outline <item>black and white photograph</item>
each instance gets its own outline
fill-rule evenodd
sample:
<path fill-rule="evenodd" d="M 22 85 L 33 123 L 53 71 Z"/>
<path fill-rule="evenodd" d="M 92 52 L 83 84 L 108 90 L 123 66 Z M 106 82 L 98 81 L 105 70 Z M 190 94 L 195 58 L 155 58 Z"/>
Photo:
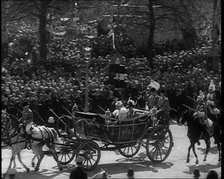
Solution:
<path fill-rule="evenodd" d="M 221 77 L 221 0 L 1 0 L 1 138 L 1 178 L 6 179 L 143 179 L 165 178 L 200 179 L 220 179 L 224 176 L 222 172 Z"/>

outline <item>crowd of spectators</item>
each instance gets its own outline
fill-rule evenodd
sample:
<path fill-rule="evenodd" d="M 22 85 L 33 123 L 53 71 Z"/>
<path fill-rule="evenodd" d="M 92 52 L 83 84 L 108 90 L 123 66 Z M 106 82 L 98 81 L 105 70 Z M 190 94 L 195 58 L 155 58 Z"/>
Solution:
<path fill-rule="evenodd" d="M 71 110 L 73 104 L 77 103 L 80 110 L 84 109 L 85 86 L 86 63 L 89 63 L 88 73 L 89 75 L 89 98 L 90 111 L 95 112 L 102 112 L 108 108 L 113 110 L 114 100 L 116 97 L 126 101 L 130 97 L 136 101 L 139 96 L 143 98 L 151 79 L 159 82 L 162 88 L 164 88 L 169 99 L 172 108 L 179 110 L 182 102 L 192 107 L 194 104 L 192 99 L 198 94 L 199 89 L 206 91 L 209 86 L 210 80 L 213 79 L 218 93 L 221 84 L 220 69 L 219 65 L 216 71 L 207 70 L 206 54 L 210 48 L 206 47 L 196 48 L 191 50 L 175 52 L 170 54 L 158 55 L 154 57 L 154 68 L 152 71 L 148 66 L 147 58 L 128 58 L 122 57 L 119 62 L 127 67 L 128 78 L 126 81 L 126 87 L 123 89 L 116 89 L 112 84 L 108 84 L 109 74 L 109 65 L 113 63 L 113 57 L 109 55 L 104 57 L 93 57 L 90 62 L 86 62 L 83 57 L 83 52 L 79 51 L 78 45 L 88 44 L 88 42 L 81 42 L 80 39 L 72 40 L 68 38 L 54 38 L 48 46 L 48 59 L 44 67 L 36 67 L 33 62 L 33 56 L 28 54 L 20 59 L 14 57 L 14 60 L 7 58 L 3 61 L 2 67 L 2 103 L 10 113 L 15 114 L 22 109 L 22 102 L 26 100 L 30 101 L 31 109 L 35 110 L 37 116 L 45 119 L 53 115 L 49 110 L 49 108 L 53 109 L 57 115 L 66 114 Z M 137 107 L 144 107 L 144 102 L 142 104 Z"/>

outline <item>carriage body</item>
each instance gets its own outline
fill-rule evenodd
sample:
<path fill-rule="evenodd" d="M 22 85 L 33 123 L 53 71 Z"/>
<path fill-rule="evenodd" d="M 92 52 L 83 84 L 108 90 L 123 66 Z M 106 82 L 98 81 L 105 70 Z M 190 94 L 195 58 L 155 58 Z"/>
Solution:
<path fill-rule="evenodd" d="M 152 126 L 153 123 L 150 115 L 149 112 L 140 112 L 134 117 L 130 119 L 122 121 L 119 121 L 114 118 L 110 117 L 109 120 L 105 115 L 92 113 L 87 113 L 77 112 L 76 115 L 78 119 L 76 125 L 75 134 L 77 139 L 84 140 L 99 140 L 105 142 L 109 144 L 118 145 L 132 143 L 137 141 L 142 138 L 145 134 L 148 127 Z"/>
<path fill-rule="evenodd" d="M 136 110 L 136 114 L 133 118 L 126 120 L 122 121 L 118 121 L 113 118 L 107 118 L 107 116 L 100 114 L 80 112 L 75 112 L 76 120 L 74 128 L 75 138 L 82 143 L 78 150 L 76 151 L 76 155 L 80 155 L 85 157 L 87 161 L 84 165 L 87 169 L 91 170 L 96 167 L 100 159 L 101 154 L 100 150 L 111 150 L 113 151 L 118 150 L 120 154 L 128 158 L 135 156 L 143 145 L 146 149 L 146 154 L 150 160 L 155 163 L 159 163 L 164 161 L 169 155 L 173 146 L 173 137 L 168 125 L 162 125 L 160 124 L 157 116 L 157 112 L 152 113 L 152 112 L 141 110 Z M 99 155 L 96 159 L 92 160 L 93 166 L 88 163 L 90 153 L 94 156 Z"/>

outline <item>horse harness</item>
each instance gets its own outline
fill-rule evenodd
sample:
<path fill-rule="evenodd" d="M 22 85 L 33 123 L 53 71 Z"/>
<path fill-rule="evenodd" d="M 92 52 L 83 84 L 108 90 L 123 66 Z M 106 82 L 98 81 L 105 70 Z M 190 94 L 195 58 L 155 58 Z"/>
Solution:
<path fill-rule="evenodd" d="M 27 149 L 31 149 L 31 140 L 29 138 L 28 136 L 27 138 L 27 134 L 19 132 L 21 131 L 21 129 L 25 131 L 26 130 L 22 127 L 24 126 L 19 126 L 15 132 L 12 136 L 9 136 L 9 133 L 8 136 L 10 138 L 6 139 L 6 142 L 5 142 L 8 146 L 12 147 L 12 145 L 19 143 L 21 143 L 25 142 L 24 150 L 26 147 Z M 17 137 L 16 141 L 12 143 L 10 139 L 11 139 L 15 137 L 16 137 L 17 135 Z M 20 137 L 21 137 L 25 139 L 26 140 L 20 140 L 19 136 Z M 29 142 L 30 146 L 29 147 L 27 146 Z"/>

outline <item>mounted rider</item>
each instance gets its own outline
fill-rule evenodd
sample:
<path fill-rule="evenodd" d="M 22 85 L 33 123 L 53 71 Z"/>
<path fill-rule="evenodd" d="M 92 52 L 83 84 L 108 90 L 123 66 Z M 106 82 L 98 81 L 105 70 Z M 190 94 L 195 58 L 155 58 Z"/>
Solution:
<path fill-rule="evenodd" d="M 216 100 L 215 89 L 215 85 L 213 80 L 211 80 L 209 87 L 207 96 L 206 96 L 208 111 L 208 116 L 212 121 L 216 120 L 217 116 L 216 115 L 220 114 L 220 112 L 216 107 Z"/>
<path fill-rule="evenodd" d="M 34 125 L 33 118 L 33 113 L 31 109 L 29 108 L 29 104 L 26 100 L 23 104 L 23 109 L 22 113 L 23 125 L 24 123 L 26 133 L 30 136 L 31 135 L 32 125 Z"/>
<path fill-rule="evenodd" d="M 213 123 L 213 121 L 211 119 L 209 114 L 212 109 L 211 105 L 213 106 L 215 104 L 214 99 L 214 94 L 213 96 L 212 92 L 214 89 L 214 84 L 211 83 L 209 87 L 209 92 L 206 97 L 201 89 L 199 92 L 199 95 L 197 99 L 197 102 L 196 111 L 194 115 L 196 117 L 198 117 L 200 122 L 203 126 L 203 131 L 204 135 L 207 135 L 212 136 L 214 132 Z"/>

